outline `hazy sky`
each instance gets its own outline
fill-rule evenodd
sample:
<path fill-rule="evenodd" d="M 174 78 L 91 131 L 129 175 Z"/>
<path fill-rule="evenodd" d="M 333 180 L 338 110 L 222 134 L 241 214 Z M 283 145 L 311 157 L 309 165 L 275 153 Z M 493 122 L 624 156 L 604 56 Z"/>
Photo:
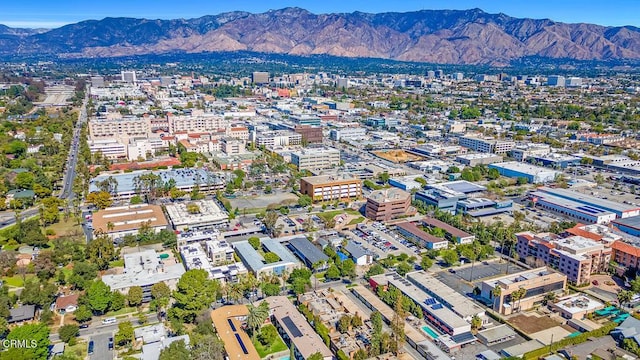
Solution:
<path fill-rule="evenodd" d="M 169 19 L 174 18 L 191 18 L 237 10 L 260 12 L 291 6 L 297 6 L 315 13 L 344 12 L 360 11 L 372 13 L 393 11 L 402 12 L 426 9 L 461 9 L 480 8 L 491 13 L 501 12 L 514 17 L 549 18 L 556 21 L 569 22 L 585 22 L 616 26 L 623 25 L 640 26 L 640 0 L 420 0 L 314 0 L 284 1 L 262 0 L 188 0 L 184 1 L 168 0 L 105 0 L 84 1 L 72 0 L 25 0 L 21 1 L 3 1 L 0 17 L 0 23 L 14 27 L 42 27 L 49 28 L 89 19 L 101 19 L 105 17 L 137 17 Z"/>

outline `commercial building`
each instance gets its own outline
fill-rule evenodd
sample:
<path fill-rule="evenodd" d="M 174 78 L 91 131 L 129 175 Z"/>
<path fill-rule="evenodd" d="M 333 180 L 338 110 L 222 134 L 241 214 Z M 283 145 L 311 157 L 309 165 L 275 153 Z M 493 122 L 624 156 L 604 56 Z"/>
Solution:
<path fill-rule="evenodd" d="M 323 148 L 321 149 L 306 149 L 294 152 L 291 153 L 291 163 L 295 165 L 298 170 L 320 170 L 340 166 L 340 151 L 332 148 Z"/>
<path fill-rule="evenodd" d="M 248 360 L 259 360 L 261 359 L 250 338 L 244 330 L 243 325 L 246 321 L 249 311 L 246 305 L 227 305 L 214 310 L 210 313 L 212 324 L 218 336 L 223 343 L 227 358 L 229 359 Z"/>
<path fill-rule="evenodd" d="M 227 155 L 237 155 L 245 153 L 245 145 L 244 141 L 239 139 L 233 138 L 222 138 L 220 141 L 220 146 L 222 151 Z"/>
<path fill-rule="evenodd" d="M 506 324 L 502 324 L 497 326 L 496 326 L 480 331 L 476 335 L 481 342 L 487 346 L 495 345 L 504 342 L 512 340 L 516 338 L 516 333 L 511 327 Z M 496 358 L 500 360 L 500 357 Z"/>
<path fill-rule="evenodd" d="M 612 250 L 607 244 L 579 236 L 572 236 L 564 238 L 548 233 L 533 234 L 529 231 L 516 234 L 517 241 L 516 250 L 522 260 L 531 264 L 547 265 L 565 274 L 570 282 L 578 285 L 590 282 L 590 275 L 594 273 L 606 272 L 609 266 Z"/>
<path fill-rule="evenodd" d="M 390 178 L 388 182 L 391 186 L 401 189 L 405 191 L 411 191 L 416 188 L 417 190 L 422 189 L 423 185 L 421 182 L 416 181 L 417 178 L 422 178 L 422 175 L 406 175 L 408 176 L 396 177 Z"/>
<path fill-rule="evenodd" d="M 411 222 L 404 222 L 396 224 L 396 229 L 400 235 L 405 237 L 410 240 L 416 241 L 422 246 L 428 249 L 447 249 L 449 242 L 445 239 L 436 237 L 426 232 L 418 227 L 415 223 Z"/>
<path fill-rule="evenodd" d="M 107 139 L 89 140 L 87 141 L 91 154 L 94 155 L 98 153 L 111 160 L 127 157 L 127 146 L 114 138 L 105 138 Z"/>
<path fill-rule="evenodd" d="M 116 193 L 112 195 L 115 200 L 127 200 L 137 195 L 146 196 L 149 189 L 143 189 L 137 182 L 144 175 L 155 175 L 158 180 L 155 186 L 159 186 L 170 181 L 175 182 L 175 187 L 179 190 L 191 192 L 197 184 L 200 193 L 209 194 L 214 193 L 218 190 L 223 190 L 226 183 L 223 175 L 207 171 L 203 169 L 196 169 L 187 168 L 183 169 L 153 171 L 141 170 L 128 173 L 99 175 L 91 180 L 89 186 L 89 192 L 101 191 L 97 184 L 113 177 L 118 186 L 114 186 Z"/>
<path fill-rule="evenodd" d="M 565 78 L 564 76 L 552 75 L 553 76 L 549 76 L 547 80 L 547 86 L 564 87 L 565 85 Z"/>
<path fill-rule="evenodd" d="M 416 214 L 416 210 L 411 205 L 411 194 L 397 188 L 390 188 L 386 189 L 373 191 L 367 198 L 367 202 L 365 208 L 365 216 L 371 220 L 380 221 L 386 221 L 405 216 L 411 216 Z"/>
<path fill-rule="evenodd" d="M 171 114 L 167 115 L 169 130 L 170 133 L 182 132 L 193 133 L 206 133 L 218 129 L 223 129 L 227 128 L 229 124 L 229 120 L 225 119 L 221 114 L 213 113 L 205 113 L 200 110 L 198 111 L 194 111 L 188 115 L 173 115 Z"/>
<path fill-rule="evenodd" d="M 467 136 L 459 138 L 459 145 L 463 147 L 468 148 L 474 151 L 484 153 L 504 154 L 512 150 L 515 146 L 515 142 L 511 141 L 491 139 L 485 139 L 476 137 Z"/>
<path fill-rule="evenodd" d="M 259 85 L 268 84 L 269 82 L 269 73 L 267 72 L 262 72 L 258 71 L 252 73 L 252 83 Z"/>
<path fill-rule="evenodd" d="M 88 124 L 90 137 L 92 140 L 109 138 L 149 137 L 148 136 L 151 130 L 149 118 L 129 116 L 124 117 L 119 114 L 115 115 L 110 115 L 107 117 L 95 117 L 90 119 Z"/>
<path fill-rule="evenodd" d="M 280 260 L 269 264 L 260 253 L 247 241 L 241 241 L 232 243 L 236 253 L 248 269 L 259 279 L 261 274 L 274 274 L 280 276 L 285 272 L 290 273 L 295 269 L 301 267 L 301 264 L 293 254 L 277 240 L 269 238 L 261 238 L 261 245 L 263 253 L 272 252 L 278 256 Z"/>
<path fill-rule="evenodd" d="M 337 141 L 344 140 L 362 139 L 362 138 L 366 137 L 366 132 L 367 132 L 365 128 L 357 127 L 352 127 L 348 128 L 332 129 L 329 135 L 331 140 Z"/>
<path fill-rule="evenodd" d="M 305 237 L 300 237 L 289 240 L 288 248 L 299 258 L 300 258 L 307 267 L 315 271 L 321 271 L 326 270 L 329 257 L 326 255 Z"/>
<path fill-rule="evenodd" d="M 275 296 L 264 299 L 269 303 L 272 322 L 285 342 L 291 350 L 293 355 L 293 359 L 300 360 L 307 359 L 316 353 L 320 353 L 323 360 L 333 360 L 333 354 L 320 337 L 313 329 L 304 317 L 290 301 L 287 297 L 281 296 Z"/>
<path fill-rule="evenodd" d="M 510 213 L 513 209 L 513 201 L 511 200 L 496 201 L 486 198 L 474 197 L 476 198 L 468 198 L 457 202 L 457 211 L 474 217 L 492 216 L 503 213 Z"/>
<path fill-rule="evenodd" d="M 142 287 L 143 291 L 143 301 L 147 302 L 151 300 L 151 287 L 155 284 L 161 282 L 165 283 L 171 290 L 175 290 L 178 281 L 185 272 L 183 265 L 167 254 L 158 255 L 155 250 L 146 250 L 124 255 L 124 272 L 120 274 L 115 274 L 103 275 L 101 279 L 112 291 L 116 290 L 126 295 L 131 287 L 136 286 Z"/>
<path fill-rule="evenodd" d="M 446 223 L 431 217 L 426 217 L 421 220 L 423 225 L 432 228 L 438 228 L 444 230 L 446 234 L 446 238 L 450 241 L 455 243 L 462 244 L 472 243 L 475 239 L 475 235 L 470 234 Z"/>
<path fill-rule="evenodd" d="M 591 208 L 600 209 L 609 212 L 614 213 L 617 218 L 623 219 L 640 215 L 640 207 L 633 205 L 629 205 L 600 198 L 570 190 L 559 188 L 541 187 L 537 189 L 536 196 L 547 196 L 542 194 L 547 194 L 555 197 L 573 201 L 573 202 L 581 204 L 586 208 Z"/>
<path fill-rule="evenodd" d="M 565 169 L 570 166 L 574 166 L 580 164 L 581 158 L 579 157 L 568 155 L 554 153 L 550 153 L 545 155 L 534 155 L 529 157 L 527 161 L 531 163 L 549 167 L 552 167 L 556 169 Z"/>
<path fill-rule="evenodd" d="M 292 131 L 284 130 L 278 130 L 272 131 L 258 133 L 253 135 L 255 142 L 257 146 L 264 146 L 270 148 L 276 146 L 293 146 L 302 144 L 302 135 Z"/>
<path fill-rule="evenodd" d="M 502 156 L 490 153 L 473 153 L 471 154 L 463 154 L 456 157 L 455 161 L 464 165 L 471 166 L 482 165 L 486 165 L 498 162 L 502 162 L 503 158 Z"/>
<path fill-rule="evenodd" d="M 597 207 L 586 205 L 582 203 L 550 194 L 542 191 L 535 191 L 530 193 L 529 192 L 529 197 L 536 207 L 539 207 L 549 211 L 553 211 L 558 213 L 578 220 L 582 222 L 600 224 L 606 224 L 616 219 L 616 215 L 613 212 L 607 211 Z"/>
<path fill-rule="evenodd" d="M 507 275 L 489 280 L 483 281 L 481 285 L 481 297 L 496 311 L 504 315 L 509 315 L 522 309 L 528 309 L 533 307 L 536 303 L 541 303 L 548 292 L 552 292 L 562 293 L 566 288 L 567 279 L 566 275 L 555 272 L 547 267 L 542 267 Z M 524 297 L 518 298 L 512 295 L 516 292 L 524 293 Z"/>
<path fill-rule="evenodd" d="M 484 309 L 474 303 L 472 300 L 451 288 L 427 272 L 422 271 L 407 273 L 406 277 L 408 281 L 434 298 L 466 321 L 470 323 L 473 317 L 476 316 L 483 320 L 483 323 L 487 323 L 489 319 L 486 318 Z"/>
<path fill-rule="evenodd" d="M 611 222 L 616 228 L 625 233 L 629 234 L 633 236 L 640 236 L 640 215 L 638 216 L 627 217 L 623 219 L 618 219 Z"/>
<path fill-rule="evenodd" d="M 199 230 L 214 229 L 228 224 L 229 217 L 226 211 L 221 208 L 215 200 L 196 200 L 195 201 L 183 202 L 168 204 L 165 206 L 170 221 L 173 228 L 180 231 L 191 230 Z"/>
<path fill-rule="evenodd" d="M 359 245 L 350 240 L 347 240 L 347 244 L 340 249 L 346 251 L 355 264 L 359 266 L 363 266 L 371 264 L 373 262 L 373 258 L 372 254 L 364 249 Z"/>
<path fill-rule="evenodd" d="M 347 174 L 341 175 L 321 175 L 301 178 L 300 183 L 300 192 L 311 197 L 313 201 L 325 201 L 349 199 L 353 199 L 360 198 L 362 194 L 362 180 Z"/>
<path fill-rule="evenodd" d="M 561 172 L 541 167 L 513 161 L 514 162 L 507 162 L 490 164 L 488 168 L 496 168 L 500 173 L 500 175 L 512 178 L 526 178 L 529 183 L 535 184 L 553 182 L 557 175 L 561 174 Z"/>
<path fill-rule="evenodd" d="M 581 320 L 587 315 L 605 307 L 604 304 L 585 295 L 579 293 L 564 297 L 559 299 L 552 304 L 552 308 L 560 313 L 561 316 L 566 319 L 576 319 Z"/>
<path fill-rule="evenodd" d="M 207 273 L 210 279 L 217 280 L 223 283 L 235 283 L 239 281 L 239 277 L 248 273 L 246 267 L 240 262 L 235 262 L 231 261 L 225 264 L 221 264 L 215 265 L 211 262 L 208 255 L 199 243 L 191 243 L 193 244 L 184 245 L 179 247 L 179 251 L 184 265 L 187 270 L 198 269 L 205 270 Z"/>
<path fill-rule="evenodd" d="M 301 135 L 303 141 L 309 144 L 319 144 L 323 142 L 323 130 L 321 126 L 301 125 L 296 125 L 293 127 L 293 131 Z"/>
<path fill-rule="evenodd" d="M 155 233 L 167 228 L 168 222 L 162 210 L 161 206 L 146 204 L 140 204 L 136 205 L 131 205 L 116 207 L 112 207 L 97 211 L 92 216 L 92 225 L 94 230 L 102 232 L 114 240 L 122 238 L 127 235 L 137 235 L 139 230 L 142 226 L 146 226 Z"/>
<path fill-rule="evenodd" d="M 425 320 L 431 325 L 440 331 L 446 334 L 455 336 L 470 333 L 471 329 L 470 324 L 457 314 L 424 291 L 402 277 L 395 273 L 372 276 L 369 281 L 374 289 L 379 286 L 388 287 L 394 287 L 422 308 Z"/>
<path fill-rule="evenodd" d="M 460 205 L 460 202 L 471 197 L 475 198 L 481 193 L 486 191 L 486 187 L 463 180 L 449 182 L 429 185 L 426 186 L 425 190 L 420 191 L 415 194 L 415 200 L 424 202 L 427 205 L 434 206 L 441 210 L 455 214 L 459 209 L 465 212 L 477 209 L 468 209 Z"/>
<path fill-rule="evenodd" d="M 551 147 L 546 144 L 541 144 L 531 143 L 533 144 L 518 145 L 510 151 L 509 155 L 517 161 L 521 162 L 526 160 L 530 157 L 535 156 L 543 156 L 549 154 L 551 151 Z"/>

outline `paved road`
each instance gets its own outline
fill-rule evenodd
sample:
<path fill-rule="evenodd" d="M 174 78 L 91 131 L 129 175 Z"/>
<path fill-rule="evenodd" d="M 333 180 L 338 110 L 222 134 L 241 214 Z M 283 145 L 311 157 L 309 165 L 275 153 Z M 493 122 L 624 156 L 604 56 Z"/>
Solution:
<path fill-rule="evenodd" d="M 79 336 L 88 338 L 104 334 L 108 334 L 115 333 L 118 329 L 118 323 L 126 321 L 131 321 L 137 327 L 137 317 L 132 318 L 119 318 L 116 324 L 104 325 L 102 324 L 100 319 L 96 319 L 91 323 L 89 324 L 89 328 L 84 329 L 80 329 Z M 156 313 L 152 313 L 147 315 L 147 326 L 158 322 Z M 59 342 L 60 339 L 57 333 L 51 333 L 49 337 L 51 342 Z"/>
<path fill-rule="evenodd" d="M 12 212 L 5 212 L 6 216 L 2 216 L 0 219 L 0 229 L 14 225 L 16 221 L 15 214 Z M 33 207 L 25 210 L 20 213 L 20 217 L 23 221 L 34 216 L 38 215 L 39 211 L 37 207 Z"/>
<path fill-rule="evenodd" d="M 60 198 L 69 200 L 73 198 L 73 193 L 72 189 L 74 180 L 76 175 L 76 168 L 78 156 L 78 152 L 80 141 L 80 137 L 82 125 L 87 121 L 87 107 L 88 97 L 86 97 L 81 108 L 76 125 L 74 129 L 68 158 L 68 162 L 65 173 L 63 177 L 63 187 L 59 196 Z"/>

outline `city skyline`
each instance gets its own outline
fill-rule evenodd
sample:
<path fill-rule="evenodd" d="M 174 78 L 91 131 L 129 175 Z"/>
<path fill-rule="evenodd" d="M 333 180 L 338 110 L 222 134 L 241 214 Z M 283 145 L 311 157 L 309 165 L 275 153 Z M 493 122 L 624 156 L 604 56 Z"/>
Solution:
<path fill-rule="evenodd" d="M 233 11 L 245 11 L 257 13 L 294 6 L 306 9 L 314 13 L 341 13 L 358 11 L 374 13 L 387 12 L 406 12 L 424 10 L 454 9 L 458 10 L 478 8 L 490 13 L 500 13 L 519 18 L 548 18 L 558 22 L 577 23 L 583 22 L 609 26 L 640 26 L 640 19 L 635 15 L 640 8 L 640 4 L 632 0 L 621 0 L 605 2 L 597 1 L 559 1 L 544 0 L 528 3 L 499 0 L 462 0 L 450 1 L 440 0 L 426 1 L 410 0 L 399 3 L 355 1 L 346 2 L 330 0 L 319 3 L 306 0 L 302 1 L 265 1 L 245 0 L 226 3 L 222 3 L 199 0 L 183 3 L 176 9 L 175 3 L 164 0 L 153 1 L 147 0 L 132 2 L 117 0 L 107 3 L 98 3 L 70 1 L 52 3 L 44 0 L 37 0 L 27 3 L 14 2 L 3 6 L 3 16 L 0 16 L 0 24 L 12 27 L 37 28 L 54 28 L 85 20 L 96 20 L 108 17 L 131 17 L 157 19 L 193 18 Z"/>

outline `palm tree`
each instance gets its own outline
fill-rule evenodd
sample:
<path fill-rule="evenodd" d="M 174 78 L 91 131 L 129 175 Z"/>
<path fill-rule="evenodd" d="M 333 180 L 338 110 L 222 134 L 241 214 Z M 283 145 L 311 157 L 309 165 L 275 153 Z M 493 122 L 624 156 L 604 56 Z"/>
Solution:
<path fill-rule="evenodd" d="M 498 304 L 499 304 L 502 291 L 502 289 L 500 286 L 496 285 L 491 291 L 491 295 L 493 296 L 494 300 L 494 309 L 496 306 L 496 300 L 498 300 Z M 498 310 L 499 312 L 499 309 Z"/>
<path fill-rule="evenodd" d="M 269 307 L 268 302 L 264 301 L 258 306 L 248 305 L 248 309 L 249 311 L 247 317 L 247 327 L 251 334 L 254 339 L 256 334 L 262 325 L 269 315 Z"/>
<path fill-rule="evenodd" d="M 525 288 L 520 288 L 518 291 L 520 294 L 518 301 L 518 311 L 520 311 L 520 305 L 521 299 L 525 297 L 527 292 L 527 289 Z"/>

